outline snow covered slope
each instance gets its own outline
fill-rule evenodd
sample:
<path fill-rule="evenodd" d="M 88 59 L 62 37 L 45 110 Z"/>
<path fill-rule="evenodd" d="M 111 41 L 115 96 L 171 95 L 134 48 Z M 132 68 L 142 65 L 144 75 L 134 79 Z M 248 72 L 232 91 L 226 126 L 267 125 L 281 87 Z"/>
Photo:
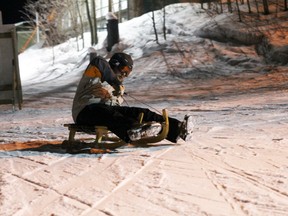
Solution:
<path fill-rule="evenodd" d="M 135 60 L 135 70 L 125 82 L 127 91 L 132 97 L 126 97 L 126 104 L 130 106 L 139 106 L 152 108 L 158 111 L 167 107 L 170 116 L 182 119 L 186 113 L 193 115 L 196 123 L 193 140 L 188 143 L 180 142 L 177 146 L 165 140 L 153 147 L 145 148 L 119 148 L 119 153 L 102 155 L 68 154 L 60 148 L 60 144 L 69 135 L 63 124 L 72 122 L 71 111 L 73 97 L 79 80 L 88 63 L 89 34 L 85 34 L 87 46 L 78 52 L 75 38 L 53 48 L 31 49 L 19 55 L 24 97 L 23 110 L 13 112 L 10 105 L 0 105 L 0 216 L 53 215 L 66 216 L 93 215 L 134 215 L 176 215 L 228 215 L 288 215 L 288 171 L 287 128 L 288 122 L 287 107 L 288 87 L 287 67 L 265 62 L 263 56 L 258 55 L 254 44 L 247 45 L 219 40 L 219 34 L 204 34 L 208 32 L 218 31 L 208 15 L 196 4 L 177 4 L 167 7 L 167 21 L 168 30 L 167 41 L 163 39 L 161 18 L 157 25 L 160 46 L 156 43 L 150 13 L 119 25 L 121 42 L 112 49 L 131 53 Z M 100 55 L 105 56 L 105 40 L 106 34 L 102 32 L 99 36 L 100 43 L 95 47 Z M 228 21 L 222 14 L 214 18 L 220 24 Z M 162 18 L 161 10 L 154 14 Z M 235 28 L 230 37 L 235 36 Z"/>

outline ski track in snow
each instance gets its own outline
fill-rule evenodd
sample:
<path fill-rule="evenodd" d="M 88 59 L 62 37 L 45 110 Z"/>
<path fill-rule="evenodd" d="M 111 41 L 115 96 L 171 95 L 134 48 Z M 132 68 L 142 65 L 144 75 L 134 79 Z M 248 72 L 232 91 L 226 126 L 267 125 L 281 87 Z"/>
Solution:
<path fill-rule="evenodd" d="M 77 155 L 29 152 L 23 153 L 18 151 L 8 152 L 1 159 L 1 176 L 4 183 L 0 193 L 5 194 L 5 199 L 2 203 L 3 207 L 9 206 L 4 215 L 79 215 L 141 215 L 145 214 L 156 215 L 218 215 L 217 211 L 223 215 L 285 215 L 288 209 L 287 179 L 288 159 L 280 151 L 288 152 L 282 148 L 287 137 L 282 124 L 287 124 L 288 120 L 285 115 L 284 108 L 280 106 L 277 110 L 271 108 L 259 113 L 246 109 L 217 111 L 200 111 L 194 112 L 196 124 L 193 142 L 174 146 L 168 146 L 144 148 L 126 148 L 120 149 L 120 153 L 104 155 L 89 155 L 81 154 Z M 235 126 L 234 122 L 241 116 L 241 123 Z"/>

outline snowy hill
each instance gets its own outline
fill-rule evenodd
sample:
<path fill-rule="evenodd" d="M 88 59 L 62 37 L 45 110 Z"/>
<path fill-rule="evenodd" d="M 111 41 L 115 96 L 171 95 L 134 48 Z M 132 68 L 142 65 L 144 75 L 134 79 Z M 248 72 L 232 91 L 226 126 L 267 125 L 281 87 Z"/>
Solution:
<path fill-rule="evenodd" d="M 125 82 L 126 90 L 131 96 L 125 98 L 127 105 L 146 107 L 159 111 L 164 108 L 168 109 L 169 115 L 181 119 L 188 113 L 193 115 L 196 123 L 193 140 L 187 144 L 183 142 L 176 146 L 166 140 L 151 148 L 119 148 L 119 153 L 102 155 L 68 154 L 58 146 L 69 134 L 63 124 L 72 122 L 71 111 L 72 102 L 76 88 L 83 71 L 88 66 L 89 33 L 85 34 L 86 47 L 77 52 L 77 41 L 73 39 L 52 48 L 32 49 L 26 51 L 19 56 L 24 101 L 22 110 L 13 112 L 10 105 L 0 105 L 0 114 L 2 122 L 0 128 L 0 216 L 17 215 L 152 215 L 286 215 L 288 210 L 288 191 L 287 110 L 288 83 L 286 58 L 287 54 L 287 21 L 277 23 L 280 33 L 274 29 L 268 41 L 259 36 L 259 31 L 253 31 L 237 21 L 236 15 L 209 15 L 197 4 L 177 4 L 166 7 L 167 41 L 163 38 L 161 11 L 155 11 L 156 16 L 159 44 L 155 43 L 155 36 L 150 13 L 120 24 L 120 43 L 112 50 L 130 53 L 135 61 L 135 68 L 130 76 Z M 109 58 L 105 50 L 105 32 L 99 35 L 99 44 L 94 47 L 100 55 Z M 272 27 L 269 23 L 261 29 Z M 288 16 L 286 11 L 281 16 Z"/>

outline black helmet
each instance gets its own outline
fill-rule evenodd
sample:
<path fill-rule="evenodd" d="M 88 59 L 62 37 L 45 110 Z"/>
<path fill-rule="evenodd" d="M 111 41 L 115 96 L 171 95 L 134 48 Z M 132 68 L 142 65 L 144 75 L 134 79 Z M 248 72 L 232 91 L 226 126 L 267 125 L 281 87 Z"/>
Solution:
<path fill-rule="evenodd" d="M 110 58 L 109 63 L 112 68 L 119 67 L 123 67 L 128 66 L 131 71 L 133 67 L 133 61 L 130 55 L 129 55 L 125 53 L 116 53 Z"/>

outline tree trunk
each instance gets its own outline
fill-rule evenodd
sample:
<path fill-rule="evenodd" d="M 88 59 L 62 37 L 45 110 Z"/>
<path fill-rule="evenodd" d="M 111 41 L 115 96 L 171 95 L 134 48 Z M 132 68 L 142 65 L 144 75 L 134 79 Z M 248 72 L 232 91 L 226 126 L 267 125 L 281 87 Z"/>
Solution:
<path fill-rule="evenodd" d="M 252 11 L 251 12 L 250 0 L 247 0 L 248 12 L 251 13 Z"/>
<path fill-rule="evenodd" d="M 94 44 L 97 44 L 98 43 L 97 28 L 97 24 L 96 13 L 96 9 L 95 0 L 92 0 L 92 13 L 93 19 L 92 17 L 93 23 L 92 21 L 93 25 L 93 30 L 94 40 Z"/>
<path fill-rule="evenodd" d="M 89 4 L 88 0 L 85 0 L 87 15 L 88 20 L 90 28 L 91 36 L 91 45 L 95 44 L 94 43 L 94 34 L 93 25 L 91 17 L 89 8 Z"/>
<path fill-rule="evenodd" d="M 264 14 L 267 15 L 269 14 L 269 5 L 267 0 L 263 0 L 263 2 Z"/>
<path fill-rule="evenodd" d="M 166 15 L 165 4 L 165 0 L 162 0 L 163 12 L 163 35 L 165 41 L 166 39 Z"/>
<path fill-rule="evenodd" d="M 79 3 L 80 2 L 76 1 L 77 12 L 79 16 L 80 25 L 81 33 L 82 43 L 82 47 L 83 49 L 85 45 L 84 36 L 84 29 L 82 16 L 80 10 Z"/>
<path fill-rule="evenodd" d="M 228 0 L 227 2 L 228 8 L 228 10 L 231 14 L 232 12 L 232 7 L 231 0 Z"/>
<path fill-rule="evenodd" d="M 220 6 L 220 11 L 221 9 L 220 13 L 223 13 L 223 5 L 222 0 L 219 0 Z"/>
<path fill-rule="evenodd" d="M 241 12 L 239 6 L 238 0 L 236 0 L 237 11 L 238 13 L 239 18 L 239 22 L 242 22 L 241 16 Z"/>
<path fill-rule="evenodd" d="M 156 43 L 159 44 L 157 31 L 156 27 L 155 18 L 154 11 L 152 11 L 152 16 L 153 28 L 154 30 Z"/>
<path fill-rule="evenodd" d="M 259 8 L 257 0 L 255 0 L 256 10 L 257 10 L 257 14 L 259 17 Z"/>

